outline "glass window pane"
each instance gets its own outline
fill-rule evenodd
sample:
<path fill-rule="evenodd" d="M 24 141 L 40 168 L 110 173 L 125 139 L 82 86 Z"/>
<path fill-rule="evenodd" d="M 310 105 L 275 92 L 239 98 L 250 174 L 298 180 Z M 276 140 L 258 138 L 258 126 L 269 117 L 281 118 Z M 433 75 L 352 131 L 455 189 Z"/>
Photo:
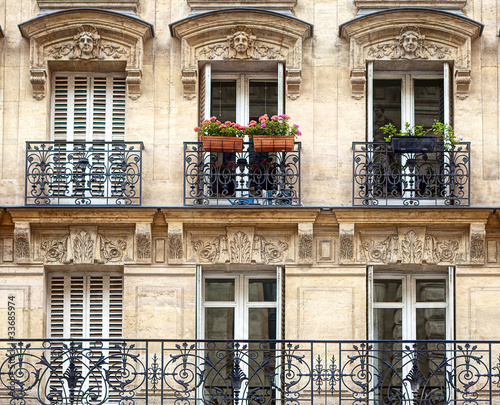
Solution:
<path fill-rule="evenodd" d="M 264 81 L 260 80 L 249 80 L 249 120 L 257 120 L 262 115 L 267 113 L 269 117 L 278 114 L 278 85 L 277 80 Z"/>
<path fill-rule="evenodd" d="M 249 339 L 276 339 L 276 331 L 277 327 L 276 320 L 276 308 L 249 308 Z"/>
<path fill-rule="evenodd" d="M 393 280 L 375 279 L 374 282 L 373 295 L 374 293 L 374 302 L 388 302 L 393 303 L 398 302 L 402 302 L 402 280 Z"/>
<path fill-rule="evenodd" d="M 414 79 L 414 94 L 415 116 L 415 125 L 424 125 L 424 128 L 430 128 L 435 120 L 444 121 L 444 85 L 442 79 Z"/>
<path fill-rule="evenodd" d="M 384 135 L 380 127 L 391 123 L 395 125 L 398 129 L 401 128 L 401 87 L 402 89 L 401 79 L 393 80 L 388 80 L 378 79 L 373 81 L 373 121 L 373 128 L 374 142 L 385 142 Z"/>
<path fill-rule="evenodd" d="M 236 122 L 236 80 L 212 80 L 211 87 L 211 116 L 216 116 L 221 122 L 229 121 Z"/>
<path fill-rule="evenodd" d="M 446 280 L 442 279 L 443 280 L 416 280 L 416 302 L 446 302 Z"/>
<path fill-rule="evenodd" d="M 277 289 L 276 280 L 274 279 L 249 279 L 249 302 L 275 302 L 277 294 L 276 287 Z"/>
<path fill-rule="evenodd" d="M 235 301 L 235 279 L 205 279 L 205 301 Z"/>
<path fill-rule="evenodd" d="M 382 309 L 378 308 L 374 310 L 374 340 L 398 340 L 402 339 L 402 309 Z"/>
<path fill-rule="evenodd" d="M 205 339 L 234 339 L 234 308 L 205 308 Z"/>
<path fill-rule="evenodd" d="M 444 340 L 446 337 L 446 310 L 443 308 L 416 308 L 417 334 L 416 336 L 418 340 Z"/>

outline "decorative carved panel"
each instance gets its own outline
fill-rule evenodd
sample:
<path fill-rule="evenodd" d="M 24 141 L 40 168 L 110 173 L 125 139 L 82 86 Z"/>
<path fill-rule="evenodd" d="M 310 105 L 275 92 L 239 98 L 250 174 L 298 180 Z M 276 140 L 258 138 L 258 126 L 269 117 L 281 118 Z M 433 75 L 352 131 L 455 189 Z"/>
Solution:
<path fill-rule="evenodd" d="M 455 81 L 455 93 L 457 97 L 462 99 L 468 97 L 471 67 L 471 41 L 480 35 L 482 28 L 481 24 L 457 13 L 422 8 L 420 9 L 388 9 L 365 14 L 341 25 L 341 36 L 349 42 L 350 48 L 350 63 L 352 96 L 357 99 L 364 97 L 366 78 L 366 65 L 368 61 L 420 60 L 425 61 L 449 61 L 453 62 Z"/>
<path fill-rule="evenodd" d="M 199 62 L 208 61 L 271 61 L 284 62 L 288 98 L 295 99 L 299 96 L 300 88 L 302 64 L 302 49 L 304 40 L 310 37 L 312 26 L 289 15 L 259 9 L 249 10 L 228 9 L 217 12 L 196 14 L 189 18 L 171 24 L 172 35 L 181 41 L 182 63 L 182 81 L 184 85 L 184 96 L 189 99 L 193 99 L 196 95 L 197 72 Z"/>
<path fill-rule="evenodd" d="M 63 264 L 69 262 L 68 257 L 68 243 L 69 235 L 66 235 L 59 239 L 54 239 L 46 240 L 41 244 L 40 249 L 44 254 L 44 262 L 49 263 L 56 263 Z"/>
<path fill-rule="evenodd" d="M 85 230 L 79 230 L 74 233 L 72 231 L 72 243 L 73 263 L 78 264 L 91 264 L 94 262 L 95 254 L 95 249 L 96 245 L 95 240 L 93 236 L 89 231 Z"/>
<path fill-rule="evenodd" d="M 94 9 L 76 10 L 69 9 L 46 14 L 20 24 L 22 35 L 30 40 L 30 71 L 34 98 L 41 99 L 45 97 L 48 67 L 48 62 L 62 62 L 70 69 L 84 70 L 85 63 L 106 63 L 114 70 L 125 70 L 127 74 L 127 86 L 129 98 L 135 99 L 140 96 L 140 85 L 142 73 L 143 43 L 153 35 L 152 26 L 144 21 L 126 14 Z"/>
<path fill-rule="evenodd" d="M 108 239 L 99 233 L 100 253 L 101 257 L 101 261 L 105 263 L 119 263 L 123 262 L 125 252 L 127 247 L 127 243 L 125 240 L 119 239 L 112 241 Z"/>

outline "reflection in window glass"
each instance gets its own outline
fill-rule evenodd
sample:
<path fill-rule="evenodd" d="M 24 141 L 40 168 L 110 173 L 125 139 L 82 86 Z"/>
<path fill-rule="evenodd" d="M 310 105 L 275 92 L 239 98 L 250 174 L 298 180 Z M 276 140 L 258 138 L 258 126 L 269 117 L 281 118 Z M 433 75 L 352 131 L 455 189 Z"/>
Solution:
<path fill-rule="evenodd" d="M 395 280 L 387 279 L 389 280 L 379 279 L 374 279 L 374 302 L 402 302 L 402 280 Z"/>
<path fill-rule="evenodd" d="M 417 280 L 416 285 L 416 302 L 446 302 L 446 282 L 443 278 L 442 280 Z"/>
<path fill-rule="evenodd" d="M 205 308 L 205 338 L 218 340 L 221 339 L 234 339 L 234 308 Z"/>
<path fill-rule="evenodd" d="M 213 80 L 211 84 L 211 116 L 215 116 L 222 122 L 228 121 L 235 122 L 236 120 L 236 80 Z"/>
<path fill-rule="evenodd" d="M 235 301 L 235 279 L 205 279 L 205 301 Z"/>
<path fill-rule="evenodd" d="M 415 117 L 415 123 L 418 125 L 422 125 L 426 128 L 430 128 L 435 120 L 443 122 L 444 120 L 444 88 L 442 79 L 414 79 L 414 95 Z"/>
<path fill-rule="evenodd" d="M 276 301 L 276 279 L 249 279 L 249 302 L 255 302 L 262 301 L 267 302 L 272 301 Z"/>
<path fill-rule="evenodd" d="M 266 113 L 268 114 L 269 118 L 273 115 L 278 115 L 278 84 L 276 80 L 268 81 L 254 80 L 250 80 L 249 85 L 249 120 L 258 120 L 259 117 Z"/>
<path fill-rule="evenodd" d="M 374 119 L 373 126 L 374 142 L 385 142 L 383 131 L 379 127 L 393 123 L 397 128 L 401 128 L 401 91 L 402 87 L 401 80 L 386 80 L 378 79 L 373 81 L 373 90 L 374 94 L 373 101 L 373 121 Z"/>

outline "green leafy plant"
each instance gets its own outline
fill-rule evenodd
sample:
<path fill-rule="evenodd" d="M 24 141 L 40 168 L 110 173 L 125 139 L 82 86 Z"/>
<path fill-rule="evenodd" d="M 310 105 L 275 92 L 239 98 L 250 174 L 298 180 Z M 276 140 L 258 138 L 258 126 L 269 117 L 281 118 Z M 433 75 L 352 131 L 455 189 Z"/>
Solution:
<path fill-rule="evenodd" d="M 300 136 L 299 125 L 289 123 L 290 117 L 284 114 L 275 115 L 270 118 L 265 114 L 259 118 L 258 122 L 254 120 L 250 121 L 244 133 L 250 136 L 257 135 L 293 136 L 295 137 Z"/>
<path fill-rule="evenodd" d="M 201 127 L 195 127 L 193 131 L 197 132 L 201 140 L 201 136 L 212 136 L 235 137 L 243 137 L 246 127 L 236 123 L 228 121 L 224 122 L 224 123 L 218 120 L 217 117 L 213 116 L 210 119 L 203 121 Z"/>
<path fill-rule="evenodd" d="M 453 128 L 449 124 L 445 124 L 435 119 L 431 128 L 425 129 L 421 124 L 413 127 L 406 121 L 404 129 L 398 130 L 392 122 L 379 128 L 384 132 L 386 142 L 390 142 L 393 136 L 423 136 L 432 133 L 443 140 L 445 146 L 445 150 L 449 150 L 455 145 L 463 140 L 463 136 L 455 136 Z"/>

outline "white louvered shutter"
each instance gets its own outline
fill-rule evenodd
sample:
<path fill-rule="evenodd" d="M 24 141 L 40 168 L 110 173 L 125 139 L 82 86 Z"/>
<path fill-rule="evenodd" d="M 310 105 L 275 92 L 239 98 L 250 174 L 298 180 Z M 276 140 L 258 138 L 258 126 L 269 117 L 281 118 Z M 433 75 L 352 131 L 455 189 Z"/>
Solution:
<path fill-rule="evenodd" d="M 109 75 L 56 74 L 54 78 L 53 86 L 52 131 L 54 140 L 67 141 L 125 141 L 125 121 L 126 87 L 125 78 Z"/>
<path fill-rule="evenodd" d="M 113 276 L 107 275 L 103 276 L 69 275 L 59 276 L 53 275 L 50 280 L 50 337 L 62 339 L 81 338 L 120 338 L 122 334 L 122 306 L 123 280 L 122 276 Z"/>
<path fill-rule="evenodd" d="M 69 364 L 67 357 L 62 363 L 57 350 L 62 348 L 62 342 L 74 339 L 120 339 L 122 335 L 122 313 L 123 277 L 118 275 L 53 275 L 50 279 L 50 338 L 60 341 L 52 344 L 51 360 L 59 375 L 64 374 Z M 120 398 L 117 392 L 108 391 L 109 387 L 105 382 L 105 372 L 103 367 L 110 371 L 117 369 L 120 357 L 117 349 L 113 348 L 113 343 L 103 342 L 102 349 L 97 349 L 90 344 L 91 351 L 87 352 L 85 356 L 79 356 L 77 364 L 78 370 L 84 378 L 89 369 L 93 370 L 92 376 L 82 379 L 82 390 L 96 394 L 102 399 L 108 397 L 107 403 L 119 403 Z M 50 383 L 54 390 L 67 393 L 67 387 L 63 387 L 64 381 L 54 377 Z M 107 362 L 98 367 L 92 368 L 102 356 L 109 358 Z M 83 342 L 84 349 L 89 347 L 89 343 Z"/>

